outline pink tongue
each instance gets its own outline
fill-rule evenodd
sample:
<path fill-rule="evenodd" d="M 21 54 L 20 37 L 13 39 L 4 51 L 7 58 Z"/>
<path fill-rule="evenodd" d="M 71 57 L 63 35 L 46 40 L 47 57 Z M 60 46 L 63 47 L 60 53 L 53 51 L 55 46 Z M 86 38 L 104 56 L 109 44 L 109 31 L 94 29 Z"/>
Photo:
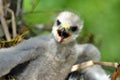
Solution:
<path fill-rule="evenodd" d="M 63 38 L 64 37 L 59 36 L 58 38 L 58 42 L 62 42 Z"/>

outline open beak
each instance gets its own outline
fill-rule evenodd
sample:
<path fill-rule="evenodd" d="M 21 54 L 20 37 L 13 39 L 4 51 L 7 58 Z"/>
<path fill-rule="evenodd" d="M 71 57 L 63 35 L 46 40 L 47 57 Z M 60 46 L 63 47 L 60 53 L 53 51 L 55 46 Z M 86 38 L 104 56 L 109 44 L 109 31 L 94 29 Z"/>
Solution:
<path fill-rule="evenodd" d="M 69 33 L 63 30 L 57 30 L 58 34 L 58 42 L 62 42 L 63 40 L 64 39 L 69 37 L 71 35 Z M 64 28 L 63 27 L 63 29 L 64 29 Z"/>
<path fill-rule="evenodd" d="M 62 41 L 70 36 L 70 34 L 67 29 L 69 28 L 65 26 L 62 26 L 62 28 L 57 30 L 57 35 L 58 33 L 57 39 L 58 37 L 58 42 L 62 42 Z"/>

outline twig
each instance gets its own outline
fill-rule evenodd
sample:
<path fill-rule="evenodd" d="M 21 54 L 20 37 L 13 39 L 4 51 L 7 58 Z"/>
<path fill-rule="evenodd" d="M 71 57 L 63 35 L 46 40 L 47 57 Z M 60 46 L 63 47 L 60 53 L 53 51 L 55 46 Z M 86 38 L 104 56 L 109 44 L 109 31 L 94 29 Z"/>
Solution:
<path fill-rule="evenodd" d="M 120 63 L 114 72 L 111 77 L 111 80 L 116 80 L 119 74 L 120 70 Z"/>
<path fill-rule="evenodd" d="M 110 62 L 103 62 L 93 61 L 94 64 L 99 64 L 99 65 L 111 67 L 116 68 L 118 67 L 119 63 L 115 62 L 116 63 Z"/>
<path fill-rule="evenodd" d="M 11 13 L 12 26 L 13 36 L 14 37 L 17 35 L 16 30 L 16 25 L 14 12 L 9 8 L 7 9 L 9 13 Z"/>
<path fill-rule="evenodd" d="M 93 61 L 89 61 L 79 64 L 77 64 L 73 66 L 72 67 L 71 72 L 78 71 L 78 70 L 86 68 L 93 65 L 94 64 Z"/>
<path fill-rule="evenodd" d="M 104 66 L 107 66 L 117 68 L 117 66 L 120 64 L 116 63 L 108 62 L 103 62 L 93 61 L 92 60 L 79 64 L 77 64 L 72 67 L 71 72 L 77 71 L 88 67 L 96 64 Z"/>
<path fill-rule="evenodd" d="M 0 18 L 3 29 L 7 40 L 8 41 L 12 40 L 11 39 L 10 34 L 8 28 L 8 26 L 4 17 L 3 4 L 2 0 L 0 0 Z"/>

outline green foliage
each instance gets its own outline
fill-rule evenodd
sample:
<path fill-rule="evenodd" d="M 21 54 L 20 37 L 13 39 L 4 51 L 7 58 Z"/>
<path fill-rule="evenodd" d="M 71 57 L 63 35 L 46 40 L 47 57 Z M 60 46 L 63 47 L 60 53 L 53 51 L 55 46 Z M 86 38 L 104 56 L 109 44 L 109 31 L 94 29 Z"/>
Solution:
<path fill-rule="evenodd" d="M 95 41 L 99 41 L 99 39 L 102 40 L 102 45 L 100 49 L 102 54 L 102 60 L 107 61 L 120 61 L 120 46 L 119 48 L 120 42 L 119 44 L 120 38 L 120 26 L 119 28 L 120 22 L 120 0 L 24 0 L 24 4 L 23 7 L 25 12 L 23 16 L 25 22 L 31 25 L 33 25 L 38 23 L 47 24 L 52 24 L 53 19 L 57 12 L 64 10 L 70 10 L 75 12 L 81 15 L 81 16 L 84 21 L 84 29 L 82 30 L 88 30 L 95 35 Z M 35 1 L 36 2 L 31 2 L 31 1 Z"/>

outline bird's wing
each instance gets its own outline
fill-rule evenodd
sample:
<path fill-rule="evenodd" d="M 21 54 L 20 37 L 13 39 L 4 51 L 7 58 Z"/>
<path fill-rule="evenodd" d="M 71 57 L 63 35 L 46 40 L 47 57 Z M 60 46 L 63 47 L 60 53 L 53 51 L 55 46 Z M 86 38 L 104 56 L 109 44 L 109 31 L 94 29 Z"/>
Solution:
<path fill-rule="evenodd" d="M 0 49 L 0 77 L 10 72 L 10 70 L 19 64 L 20 64 L 35 58 L 41 54 L 43 51 L 44 53 L 45 47 L 46 47 L 48 42 L 51 38 L 51 36 L 49 35 L 44 35 L 40 36 L 26 40 L 14 47 Z M 39 49 L 39 53 L 38 51 Z"/>
<path fill-rule="evenodd" d="M 99 61 L 101 57 L 99 50 L 93 45 L 91 44 L 78 44 L 76 47 L 78 55 L 78 58 L 77 63 L 86 62 L 84 61 L 93 60 Z"/>
<path fill-rule="evenodd" d="M 91 60 L 99 61 L 100 59 L 100 52 L 99 51 L 94 45 L 90 44 L 84 44 L 82 45 L 78 45 L 77 44 L 76 49 L 78 53 L 78 57 L 79 56 L 76 63 L 79 64 L 86 61 Z M 79 71 L 76 72 L 82 73 L 85 78 L 85 80 L 89 80 L 87 79 L 92 80 L 109 80 L 109 78 L 103 68 L 99 65 L 95 65 L 88 67 Z M 68 80 L 78 80 L 79 78 L 80 77 L 77 77 L 82 75 L 80 74 L 77 76 L 76 75 L 74 76 L 75 73 L 71 73 L 69 76 Z"/>

